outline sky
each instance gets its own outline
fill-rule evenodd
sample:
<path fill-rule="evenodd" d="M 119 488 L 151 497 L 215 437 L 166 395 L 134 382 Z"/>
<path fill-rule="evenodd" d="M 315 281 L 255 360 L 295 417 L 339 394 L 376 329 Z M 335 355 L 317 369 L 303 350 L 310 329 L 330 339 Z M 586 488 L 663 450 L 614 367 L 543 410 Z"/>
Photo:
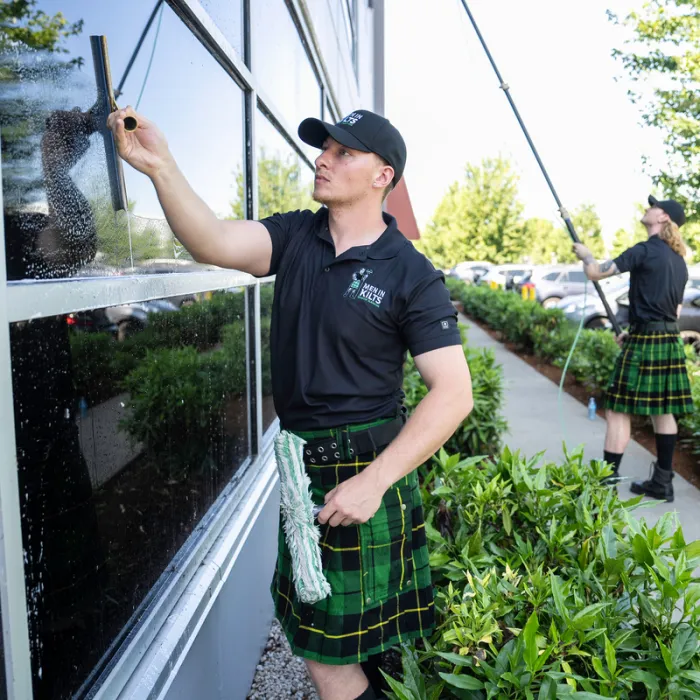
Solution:
<path fill-rule="evenodd" d="M 627 31 L 607 20 L 607 8 L 622 16 L 642 3 L 637 0 L 469 0 L 471 10 L 565 207 L 571 211 L 585 202 L 594 204 L 602 220 L 605 238 L 610 239 L 619 227 L 630 229 L 636 215 L 635 208 L 652 190 L 651 177 L 642 170 L 642 156 L 663 157 L 662 137 L 652 129 L 640 126 L 640 111 L 626 96 L 630 83 L 623 75 L 621 64 L 610 56 L 613 47 L 622 48 Z M 459 0 L 386 0 L 386 114 L 405 136 L 409 151 L 405 178 L 419 226 L 423 230 L 449 186 L 463 176 L 465 164 L 500 154 L 511 158 L 520 177 L 520 195 L 525 205 L 525 214 L 558 220 L 557 207 L 515 117 Z"/>

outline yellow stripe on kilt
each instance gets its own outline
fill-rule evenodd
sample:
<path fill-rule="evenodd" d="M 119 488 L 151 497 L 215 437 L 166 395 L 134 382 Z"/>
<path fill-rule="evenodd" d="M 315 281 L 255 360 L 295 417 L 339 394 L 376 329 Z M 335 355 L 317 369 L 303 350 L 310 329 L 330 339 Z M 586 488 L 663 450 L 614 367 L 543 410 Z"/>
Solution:
<path fill-rule="evenodd" d="M 665 396 L 659 397 L 649 397 L 645 398 L 639 397 L 632 399 L 627 395 L 616 394 L 614 393 L 607 394 L 617 399 L 621 399 L 625 401 L 644 402 L 673 402 L 684 399 L 690 399 L 692 398 L 691 394 L 682 394 L 674 395 L 670 398 Z"/>
<path fill-rule="evenodd" d="M 377 629 L 409 613 L 417 613 L 426 612 L 435 605 L 432 600 L 427 606 L 404 610 L 381 622 L 358 631 L 339 635 L 330 635 L 319 629 L 302 625 L 299 625 L 299 629 L 319 634 L 328 639 L 340 639 L 358 636 L 366 634 L 370 631 Z"/>

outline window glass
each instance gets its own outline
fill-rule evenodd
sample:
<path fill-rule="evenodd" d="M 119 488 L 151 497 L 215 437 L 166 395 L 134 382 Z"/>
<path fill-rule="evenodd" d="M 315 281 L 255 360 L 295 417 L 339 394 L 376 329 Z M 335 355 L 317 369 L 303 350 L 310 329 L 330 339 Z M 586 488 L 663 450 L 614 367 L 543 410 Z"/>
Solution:
<path fill-rule="evenodd" d="M 200 2 L 234 49 L 243 57 L 244 52 L 243 47 L 243 0 L 200 0 Z"/>
<path fill-rule="evenodd" d="M 252 71 L 264 92 L 272 101 L 290 127 L 295 130 L 300 122 L 306 117 L 321 117 L 321 89 L 294 23 L 284 0 L 257 0 L 251 3 Z M 313 150 L 309 149 L 309 154 L 313 157 Z"/>
<path fill-rule="evenodd" d="M 15 426 L 32 662 L 36 698 L 71 698 L 92 671 L 105 666 L 121 640 L 138 621 L 147 595 L 161 577 L 168 577 L 168 565 L 249 453 L 245 305 L 246 295 L 238 289 L 200 295 L 179 297 L 14 323 L 10 328 Z"/>
<path fill-rule="evenodd" d="M 587 281 L 587 277 L 583 271 L 578 271 L 574 270 L 568 272 L 568 281 L 575 283 L 584 283 Z"/>
<path fill-rule="evenodd" d="M 552 272 L 545 275 L 544 275 L 542 279 L 546 281 L 556 281 L 560 274 L 559 272 Z"/>
<path fill-rule="evenodd" d="M 351 54 L 353 69 L 357 74 L 358 66 L 358 48 L 357 25 L 357 0 L 339 0 L 342 7 L 343 18 L 349 44 L 351 48 Z"/>
<path fill-rule="evenodd" d="M 299 209 L 318 209 L 319 205 L 312 200 L 314 173 L 262 113 L 258 112 L 256 135 L 257 139 L 258 200 L 259 218 L 264 218 L 278 212 L 282 213 Z"/>
<path fill-rule="evenodd" d="M 130 216 L 113 209 L 116 178 L 111 179 L 99 110 L 90 35 L 106 35 L 113 83 L 117 90 L 154 5 L 134 0 L 89 3 L 82 0 L 39 0 L 35 3 L 13 3 L 7 11 L 13 16 L 0 27 L 0 113 L 5 221 L 12 235 L 5 236 L 9 279 L 63 277 L 84 274 L 119 274 L 158 259 L 189 259 L 187 254 L 171 235 L 149 178 L 122 164 Z M 243 149 L 243 100 L 241 91 L 166 4 L 162 4 L 116 100 L 121 107 L 130 104 L 164 131 L 178 164 L 193 186 L 219 216 L 226 216 L 243 189 L 240 177 Z M 48 23 L 55 31 L 40 31 L 37 22 Z"/>

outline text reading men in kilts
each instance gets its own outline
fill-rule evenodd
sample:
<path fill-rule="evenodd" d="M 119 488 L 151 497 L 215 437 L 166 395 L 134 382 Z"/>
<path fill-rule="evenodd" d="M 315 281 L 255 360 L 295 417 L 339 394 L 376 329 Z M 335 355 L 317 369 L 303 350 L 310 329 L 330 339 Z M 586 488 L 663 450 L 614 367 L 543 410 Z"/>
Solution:
<path fill-rule="evenodd" d="M 583 261 L 586 275 L 592 280 L 599 280 L 612 275 L 626 272 L 630 273 L 629 311 L 631 324 L 628 333 L 623 333 L 618 339 L 622 349 L 607 389 L 607 432 L 605 442 L 604 460 L 614 466 L 613 478 L 618 476 L 622 457 L 630 438 L 630 415 L 651 416 L 656 437 L 657 457 L 648 480 L 631 484 L 634 493 L 673 502 L 672 460 L 677 434 L 676 416 L 692 412 L 693 406 L 682 341 L 679 334 L 677 319 L 681 312 L 683 294 L 688 278 L 688 269 L 684 260 L 685 248 L 678 230 L 686 222 L 683 207 L 674 200 L 659 201 L 649 196 L 649 207 L 641 220 L 648 232 L 648 239 L 625 251 L 615 259 L 598 264 L 586 247 L 580 244 L 573 245 L 576 255 Z"/>
<path fill-rule="evenodd" d="M 249 272 L 255 276 L 277 275 L 271 331 L 273 395 L 281 426 L 305 439 L 304 460 L 314 500 L 326 504 L 318 516 L 323 570 L 332 594 L 315 604 L 303 603 L 295 591 L 290 550 L 281 531 L 277 568 L 272 588 L 277 613 L 294 652 L 305 659 L 322 700 L 373 698 L 380 685 L 378 656 L 393 644 L 429 634 L 434 622 L 434 607 L 421 500 L 415 470 L 446 441 L 472 408 L 471 382 L 454 310 L 442 276 L 399 231 L 395 220 L 382 212 L 382 201 L 402 176 L 406 158 L 405 142 L 390 121 L 369 111 L 358 110 L 335 125 L 308 118 L 298 127 L 301 140 L 322 150 L 316 162 L 314 199 L 325 206 L 316 211 L 280 212 L 260 222 L 219 220 L 189 186 L 155 124 L 138 115 L 138 130 L 127 134 L 122 125 L 131 108 L 111 114 L 110 121 L 122 158 L 152 179 L 172 230 L 196 260 Z M 430 391 L 407 422 L 402 407 L 402 367 L 409 350 Z"/>

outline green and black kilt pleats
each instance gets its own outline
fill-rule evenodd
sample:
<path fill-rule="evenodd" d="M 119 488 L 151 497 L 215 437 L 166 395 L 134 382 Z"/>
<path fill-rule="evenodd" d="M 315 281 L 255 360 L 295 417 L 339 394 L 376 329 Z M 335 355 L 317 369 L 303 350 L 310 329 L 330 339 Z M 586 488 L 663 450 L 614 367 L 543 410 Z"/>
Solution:
<path fill-rule="evenodd" d="M 638 415 L 688 414 L 694 411 L 683 343 L 678 333 L 660 331 L 658 332 L 634 333 L 629 336 L 616 362 L 615 368 L 606 392 L 606 407 L 616 412 Z"/>
<path fill-rule="evenodd" d="M 276 613 L 295 655 L 325 664 L 338 665 L 358 663 L 408 640 L 430 635 L 434 625 L 434 604 L 423 511 L 416 471 L 388 489 L 377 513 L 366 524 L 344 527 L 321 526 L 321 545 L 323 569 L 332 590 L 331 596 L 311 606 L 298 600 L 293 583 L 290 554 L 280 526 L 277 569 L 272 584 Z M 313 501 L 322 506 L 325 494 L 344 481 L 359 473 L 375 456 L 358 455 L 356 460 L 305 465 L 311 480 Z M 305 439 L 329 434 L 299 433 Z"/>

